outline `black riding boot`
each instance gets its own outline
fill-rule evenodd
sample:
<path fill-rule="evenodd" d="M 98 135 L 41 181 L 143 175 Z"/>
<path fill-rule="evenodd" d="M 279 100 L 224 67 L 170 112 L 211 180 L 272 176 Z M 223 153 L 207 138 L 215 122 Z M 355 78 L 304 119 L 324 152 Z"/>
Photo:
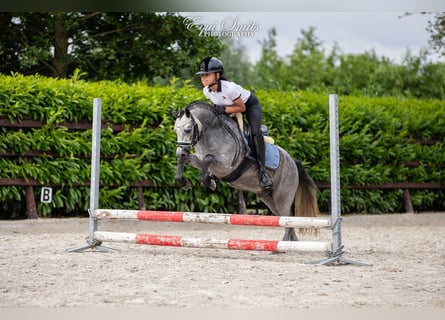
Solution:
<path fill-rule="evenodd" d="M 260 187 L 264 190 L 268 190 L 272 189 L 273 185 L 273 182 L 271 178 L 265 169 L 265 146 L 264 139 L 261 133 L 253 137 L 253 138 L 255 150 L 255 154 L 258 164 L 259 171 Z"/>

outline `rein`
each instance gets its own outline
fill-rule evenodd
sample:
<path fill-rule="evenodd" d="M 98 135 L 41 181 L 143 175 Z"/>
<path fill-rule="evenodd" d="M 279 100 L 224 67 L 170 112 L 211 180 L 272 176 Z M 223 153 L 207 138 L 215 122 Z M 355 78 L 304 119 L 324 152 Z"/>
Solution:
<path fill-rule="evenodd" d="M 227 124 L 223 122 L 223 126 L 229 133 L 236 142 L 237 140 L 237 138 L 235 134 Z M 233 167 L 234 164 L 236 159 L 239 157 L 240 153 L 240 148 L 237 147 L 235 153 L 235 154 L 232 161 L 231 167 Z"/>

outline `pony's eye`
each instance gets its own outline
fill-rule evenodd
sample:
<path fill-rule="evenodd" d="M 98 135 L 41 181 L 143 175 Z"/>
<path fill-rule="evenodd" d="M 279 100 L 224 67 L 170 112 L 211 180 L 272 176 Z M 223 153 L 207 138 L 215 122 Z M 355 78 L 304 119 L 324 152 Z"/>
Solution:
<path fill-rule="evenodd" d="M 185 130 L 184 128 L 184 133 L 188 134 L 192 132 L 192 129 L 190 128 L 186 128 Z"/>

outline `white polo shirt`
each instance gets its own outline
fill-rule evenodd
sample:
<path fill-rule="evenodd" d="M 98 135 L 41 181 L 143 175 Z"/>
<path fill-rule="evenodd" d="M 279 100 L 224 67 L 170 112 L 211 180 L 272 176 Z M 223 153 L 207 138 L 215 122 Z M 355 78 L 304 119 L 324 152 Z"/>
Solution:
<path fill-rule="evenodd" d="M 250 96 L 250 92 L 239 85 L 233 82 L 221 80 L 221 91 L 217 92 L 211 91 L 208 86 L 203 88 L 203 94 L 216 105 L 224 105 L 226 106 L 233 105 L 235 100 L 241 97 L 243 102 L 247 102 Z"/>

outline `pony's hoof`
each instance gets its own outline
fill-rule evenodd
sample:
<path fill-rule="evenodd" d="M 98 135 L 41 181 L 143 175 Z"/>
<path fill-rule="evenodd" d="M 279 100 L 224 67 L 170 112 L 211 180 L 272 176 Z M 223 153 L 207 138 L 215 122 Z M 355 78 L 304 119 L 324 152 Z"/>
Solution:
<path fill-rule="evenodd" d="M 209 188 L 213 191 L 215 191 L 217 187 L 216 185 L 216 181 L 212 179 L 210 183 Z"/>
<path fill-rule="evenodd" d="M 212 190 L 213 191 L 215 191 L 217 186 L 216 187 L 216 183 L 215 179 L 208 177 L 210 178 L 205 179 L 201 182 L 201 186 L 206 187 Z"/>
<path fill-rule="evenodd" d="M 181 179 L 176 179 L 176 181 L 179 187 L 180 187 L 184 190 L 188 190 L 191 189 L 191 184 L 189 180 L 182 177 Z"/>
<path fill-rule="evenodd" d="M 188 180 L 186 184 L 186 185 L 182 187 L 181 188 L 186 191 L 191 189 L 191 184 Z"/>

